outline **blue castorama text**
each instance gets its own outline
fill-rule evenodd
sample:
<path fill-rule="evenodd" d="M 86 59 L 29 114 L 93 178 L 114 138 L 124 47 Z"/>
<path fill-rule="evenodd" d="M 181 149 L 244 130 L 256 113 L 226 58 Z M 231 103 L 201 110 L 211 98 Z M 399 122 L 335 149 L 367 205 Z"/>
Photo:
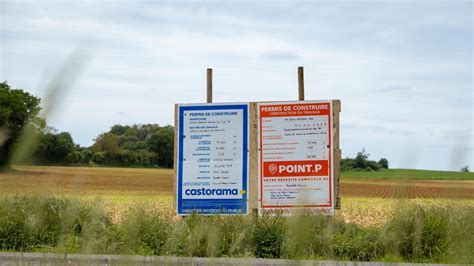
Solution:
<path fill-rule="evenodd" d="M 212 189 L 200 188 L 198 189 L 186 189 L 185 192 L 186 195 L 198 195 L 196 196 L 205 195 L 237 195 L 239 194 L 239 190 L 237 189 L 227 189 L 223 188 L 217 189 Z"/>

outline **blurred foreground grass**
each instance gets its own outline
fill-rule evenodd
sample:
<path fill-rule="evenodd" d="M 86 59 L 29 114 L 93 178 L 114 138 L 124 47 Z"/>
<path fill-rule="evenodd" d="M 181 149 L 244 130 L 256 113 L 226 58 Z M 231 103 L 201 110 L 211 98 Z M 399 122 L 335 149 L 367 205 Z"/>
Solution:
<path fill-rule="evenodd" d="M 293 217 L 268 216 L 264 217 L 245 216 L 207 217 L 193 215 L 185 219 L 177 218 L 170 207 L 169 196 L 160 199 L 146 198 L 141 203 L 127 198 L 84 199 L 69 197 L 18 195 L 0 196 L 0 250 L 69 253 L 90 253 L 188 256 L 211 257 L 246 257 L 308 259 L 328 259 L 362 261 L 399 261 L 422 262 L 473 263 L 474 232 L 474 207 L 471 201 L 461 202 L 402 200 L 386 200 L 377 203 L 374 199 L 346 198 L 343 210 L 333 217 L 303 213 Z M 366 220 L 380 219 L 375 223 L 361 223 L 359 219 Z M 115 216 L 117 212 L 116 207 L 121 208 L 119 219 Z"/>

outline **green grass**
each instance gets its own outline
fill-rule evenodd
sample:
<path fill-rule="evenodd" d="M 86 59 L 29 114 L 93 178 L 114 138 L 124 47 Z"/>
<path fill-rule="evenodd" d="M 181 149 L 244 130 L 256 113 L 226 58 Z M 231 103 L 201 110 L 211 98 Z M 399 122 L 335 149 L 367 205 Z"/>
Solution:
<path fill-rule="evenodd" d="M 415 180 L 474 180 L 474 173 L 470 172 L 470 173 L 459 172 L 443 171 L 423 170 L 405 169 L 385 169 L 377 171 L 356 171 L 354 170 L 341 172 L 341 178 L 347 178 L 351 177 L 356 178 L 364 178 L 387 179 Z"/>
<path fill-rule="evenodd" d="M 143 255 L 217 257 L 241 257 L 367 261 L 426 262 L 457 263 L 474 263 L 474 258 L 472 253 L 474 222 L 474 207 L 469 205 L 425 205 L 406 203 L 399 203 L 395 212 L 382 225 L 364 226 L 348 221 L 344 221 L 340 216 L 328 216 L 305 213 L 291 217 L 271 216 L 218 216 L 208 217 L 193 215 L 184 219 L 180 219 L 170 213 L 157 210 L 146 204 L 130 207 L 123 215 L 122 219 L 115 221 L 101 200 L 89 201 L 69 198 L 45 196 L 19 195 L 15 196 L 0 196 L 0 250 L 7 251 L 70 253 L 130 254 Z"/>

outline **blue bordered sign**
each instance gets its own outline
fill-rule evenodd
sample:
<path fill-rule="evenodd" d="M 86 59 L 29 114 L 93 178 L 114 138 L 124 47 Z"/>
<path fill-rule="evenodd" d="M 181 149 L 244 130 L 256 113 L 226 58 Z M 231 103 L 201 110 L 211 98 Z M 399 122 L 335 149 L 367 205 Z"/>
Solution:
<path fill-rule="evenodd" d="M 249 105 L 244 103 L 236 104 L 216 104 L 178 105 L 178 136 L 177 169 L 177 214 L 182 215 L 188 215 L 194 212 L 200 214 L 208 215 L 215 214 L 246 214 L 248 209 L 248 135 L 248 115 Z"/>

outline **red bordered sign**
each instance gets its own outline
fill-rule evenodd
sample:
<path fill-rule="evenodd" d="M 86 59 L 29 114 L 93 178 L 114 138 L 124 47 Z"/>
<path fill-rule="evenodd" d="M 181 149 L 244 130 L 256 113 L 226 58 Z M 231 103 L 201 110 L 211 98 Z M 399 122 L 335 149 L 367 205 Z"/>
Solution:
<path fill-rule="evenodd" d="M 334 207 L 334 191 L 332 138 L 332 101 L 305 101 L 303 102 L 283 102 L 261 103 L 257 104 L 258 115 L 259 165 L 259 197 L 258 208 L 260 214 L 271 213 L 277 213 L 290 214 L 297 209 L 308 209 L 312 211 L 320 211 L 333 213 Z"/>

